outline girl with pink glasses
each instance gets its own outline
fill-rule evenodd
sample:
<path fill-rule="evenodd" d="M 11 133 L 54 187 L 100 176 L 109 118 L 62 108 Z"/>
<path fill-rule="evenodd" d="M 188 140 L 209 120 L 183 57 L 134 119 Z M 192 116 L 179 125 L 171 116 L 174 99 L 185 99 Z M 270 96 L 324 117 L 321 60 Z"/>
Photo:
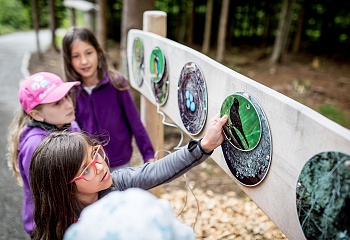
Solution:
<path fill-rule="evenodd" d="M 169 182 L 182 175 L 208 158 L 216 147 L 222 143 L 223 139 L 222 127 L 227 120 L 227 116 L 221 117 L 217 114 L 210 122 L 205 136 L 199 140 L 191 140 L 187 146 L 155 162 L 149 162 L 140 167 L 122 169 L 110 172 L 108 164 L 108 157 L 102 147 L 94 140 L 81 133 L 63 132 L 52 134 L 45 139 L 34 152 L 30 168 L 31 184 L 35 207 L 34 218 L 36 225 L 34 233 L 34 239 L 63 239 L 66 229 L 78 220 L 81 212 L 85 207 L 97 201 L 112 191 L 121 191 L 131 188 L 139 188 L 148 190 L 164 183 Z"/>

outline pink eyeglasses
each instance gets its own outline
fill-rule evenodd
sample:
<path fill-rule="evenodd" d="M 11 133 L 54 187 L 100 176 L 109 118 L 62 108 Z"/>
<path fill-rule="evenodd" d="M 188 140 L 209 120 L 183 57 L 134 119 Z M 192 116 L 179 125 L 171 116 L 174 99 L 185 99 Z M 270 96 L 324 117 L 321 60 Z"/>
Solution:
<path fill-rule="evenodd" d="M 95 176 L 97 172 L 96 165 L 96 163 L 100 164 L 104 164 L 102 163 L 105 162 L 106 156 L 106 154 L 102 146 L 103 145 L 95 145 L 97 146 L 93 146 L 93 155 L 92 159 L 94 159 L 87 165 L 79 176 L 72 179 L 69 183 L 72 183 L 78 180 L 83 179 L 88 182 L 90 182 Z"/>

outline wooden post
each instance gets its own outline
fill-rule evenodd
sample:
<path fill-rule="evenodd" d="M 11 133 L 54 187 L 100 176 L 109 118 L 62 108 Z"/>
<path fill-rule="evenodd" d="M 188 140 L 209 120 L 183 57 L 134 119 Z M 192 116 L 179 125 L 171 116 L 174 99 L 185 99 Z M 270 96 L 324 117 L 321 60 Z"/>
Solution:
<path fill-rule="evenodd" d="M 147 98 L 142 95 L 140 97 L 140 109 L 141 119 L 145 126 L 147 130 L 153 145 L 155 151 L 164 149 L 164 127 L 162 121 L 162 116 L 157 113 L 157 106 L 153 105 Z M 165 12 L 159 11 L 145 11 L 143 17 L 143 30 L 149 32 L 155 33 L 163 37 L 166 37 L 166 30 L 167 32 L 166 24 L 167 16 Z M 155 195 L 155 196 L 160 197 L 160 187 L 157 187 L 149 191 Z M 158 159 L 162 157 L 162 154 L 158 154 Z M 144 79 L 144 81 L 150 81 L 150 79 Z"/>

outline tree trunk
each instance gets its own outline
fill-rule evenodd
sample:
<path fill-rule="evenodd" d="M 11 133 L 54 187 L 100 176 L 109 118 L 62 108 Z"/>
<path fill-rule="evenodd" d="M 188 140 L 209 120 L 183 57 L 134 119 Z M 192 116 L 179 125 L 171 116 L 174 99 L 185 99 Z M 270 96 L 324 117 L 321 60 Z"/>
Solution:
<path fill-rule="evenodd" d="M 275 42 L 273 48 L 272 55 L 270 59 L 271 63 L 278 63 L 282 61 L 282 56 L 285 49 L 288 38 L 290 26 L 291 25 L 292 15 L 294 8 L 294 4 L 295 0 L 283 0 L 283 3 L 277 31 Z"/>
<path fill-rule="evenodd" d="M 189 23 L 187 39 L 187 45 L 192 45 L 193 43 L 193 31 L 194 27 L 195 13 L 195 7 L 196 5 L 195 0 L 192 0 L 191 8 L 191 12 L 187 14 L 189 14 Z"/>
<path fill-rule="evenodd" d="M 210 46 L 211 31 L 212 25 L 212 20 L 213 4 L 213 0 L 207 0 L 206 15 L 205 26 L 204 39 L 202 49 L 202 53 L 204 54 L 208 54 Z"/>
<path fill-rule="evenodd" d="M 299 52 L 300 48 L 301 41 L 303 30 L 304 21 L 305 17 L 305 9 L 306 8 L 302 7 L 300 13 L 298 21 L 297 31 L 294 39 L 293 48 L 293 52 L 295 53 Z"/>
<path fill-rule="evenodd" d="M 153 10 L 155 7 L 154 0 L 143 0 L 141 5 L 139 0 L 124 0 L 122 10 L 122 16 L 121 39 L 120 47 L 121 61 L 121 68 L 120 70 L 124 76 L 128 77 L 127 55 L 127 34 L 130 29 L 142 29 L 143 13 L 148 10 Z"/>
<path fill-rule="evenodd" d="M 229 10 L 229 6 L 230 0 L 223 0 L 222 4 L 220 20 L 219 27 L 218 41 L 217 52 L 217 61 L 220 62 L 223 60 L 224 54 L 225 44 L 226 40 L 227 24 Z"/>
<path fill-rule="evenodd" d="M 189 22 L 189 16 L 188 11 L 189 10 L 185 9 L 184 10 L 180 8 L 180 10 L 179 14 L 177 18 L 176 30 L 177 30 L 175 35 L 178 42 L 183 43 L 185 42 L 186 34 L 187 30 L 189 27 L 188 20 Z"/>
<path fill-rule="evenodd" d="M 100 44 L 104 51 L 106 50 L 107 29 L 106 24 L 106 11 L 107 3 L 106 5 L 107 0 L 98 0 L 97 3 L 99 6 L 99 10 L 97 14 L 98 14 L 97 21 L 97 37 Z"/>
<path fill-rule="evenodd" d="M 272 4 L 269 2 L 267 2 L 265 9 L 266 15 L 264 19 L 264 32 L 262 38 L 262 42 L 261 47 L 264 48 L 267 46 L 268 46 L 268 42 L 270 34 L 271 28 L 271 24 L 272 8 Z"/>
<path fill-rule="evenodd" d="M 56 44 L 56 25 L 55 8 L 55 0 L 48 0 L 49 15 L 50 23 L 51 37 L 52 35 L 51 44 L 51 49 L 57 52 L 59 52 L 59 50 Z"/>
<path fill-rule="evenodd" d="M 76 10 L 74 8 L 70 8 L 69 10 L 70 12 L 71 26 L 74 27 L 77 25 L 76 22 Z"/>
<path fill-rule="evenodd" d="M 38 9 L 37 0 L 31 0 L 32 10 L 32 21 L 36 36 L 36 40 L 37 52 L 38 57 L 41 59 L 40 43 L 39 36 L 39 22 Z"/>
<path fill-rule="evenodd" d="M 343 52 L 344 56 L 348 55 L 350 53 L 349 49 L 350 51 L 350 37 L 347 39 L 347 40 L 345 45 L 343 49 Z M 348 36 L 350 36 L 350 32 L 349 32 Z"/>

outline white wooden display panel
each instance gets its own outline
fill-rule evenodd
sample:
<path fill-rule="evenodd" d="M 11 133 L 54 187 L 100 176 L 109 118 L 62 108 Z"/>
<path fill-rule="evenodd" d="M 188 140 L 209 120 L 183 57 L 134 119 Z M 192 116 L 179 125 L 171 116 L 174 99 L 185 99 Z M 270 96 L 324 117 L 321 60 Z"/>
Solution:
<path fill-rule="evenodd" d="M 166 103 L 159 109 L 168 116 L 186 133 L 187 132 L 181 120 L 177 100 L 177 89 L 179 77 L 183 66 L 188 62 L 195 62 L 202 71 L 206 81 L 208 93 L 208 111 L 207 122 L 216 114 L 220 112 L 221 106 L 226 97 L 236 92 L 246 92 L 252 95 L 261 106 L 267 117 L 272 137 L 272 160 L 269 172 L 264 180 L 258 185 L 254 187 L 245 187 L 236 180 L 228 168 L 220 146 L 215 150 L 212 156 L 214 160 L 268 216 L 289 239 L 301 239 L 305 238 L 299 223 L 296 208 L 295 192 L 299 175 L 305 163 L 316 154 L 326 151 L 338 151 L 350 155 L 350 131 L 334 122 L 326 118 L 315 111 L 265 86 L 230 69 L 202 54 L 186 46 L 155 34 L 138 30 L 130 30 L 128 34 L 128 41 L 127 50 L 130 84 L 150 101 L 155 104 L 155 99 L 152 92 L 150 83 L 151 79 L 149 63 L 150 55 L 154 47 L 159 46 L 165 55 L 169 71 L 169 96 Z M 144 49 L 145 75 L 142 85 L 138 86 L 133 82 L 132 61 L 132 54 L 133 42 L 136 37 L 142 38 Z M 192 138 L 201 138 L 206 130 L 207 123 L 201 132 Z"/>

